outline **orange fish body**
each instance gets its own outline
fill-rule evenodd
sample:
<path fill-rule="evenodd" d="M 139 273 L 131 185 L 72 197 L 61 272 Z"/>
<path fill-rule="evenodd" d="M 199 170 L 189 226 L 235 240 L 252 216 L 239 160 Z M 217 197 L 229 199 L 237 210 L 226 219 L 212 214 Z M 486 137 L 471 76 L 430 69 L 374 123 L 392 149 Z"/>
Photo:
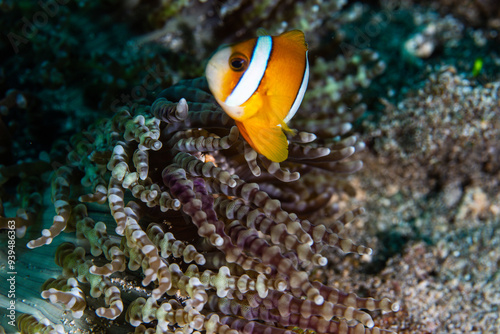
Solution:
<path fill-rule="evenodd" d="M 286 124 L 295 114 L 303 98 L 307 86 L 309 75 L 309 67 L 307 57 L 307 46 L 303 33 L 297 29 L 277 36 L 262 36 L 243 42 L 225 47 L 219 50 L 210 58 L 206 70 L 206 75 L 210 90 L 225 112 L 235 120 L 240 132 L 249 144 L 259 153 L 265 156 L 272 161 L 279 162 L 286 160 L 288 156 L 288 142 L 283 130 L 291 131 Z"/>

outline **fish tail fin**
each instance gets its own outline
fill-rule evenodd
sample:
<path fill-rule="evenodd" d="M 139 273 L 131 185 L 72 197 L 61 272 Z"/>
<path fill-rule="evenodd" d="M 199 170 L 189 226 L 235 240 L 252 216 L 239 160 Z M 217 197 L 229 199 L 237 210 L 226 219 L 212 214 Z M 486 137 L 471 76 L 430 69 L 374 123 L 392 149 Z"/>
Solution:
<path fill-rule="evenodd" d="M 235 121 L 241 133 L 246 140 L 252 147 L 255 150 L 273 162 L 282 162 L 288 158 L 288 141 L 281 127 L 277 126 L 270 127 L 264 126 L 257 120 L 249 119 L 244 122 Z"/>

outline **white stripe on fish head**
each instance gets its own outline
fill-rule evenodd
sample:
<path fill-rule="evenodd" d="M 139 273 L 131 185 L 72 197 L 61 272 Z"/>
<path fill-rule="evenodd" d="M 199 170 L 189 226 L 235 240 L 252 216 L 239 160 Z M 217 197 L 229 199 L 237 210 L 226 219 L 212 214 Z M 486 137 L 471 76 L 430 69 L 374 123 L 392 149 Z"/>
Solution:
<path fill-rule="evenodd" d="M 239 106 L 246 102 L 255 92 L 258 88 L 267 68 L 268 62 L 271 54 L 272 46 L 272 36 L 262 36 L 258 38 L 248 67 L 231 93 L 227 98 L 225 102 L 228 106 Z"/>

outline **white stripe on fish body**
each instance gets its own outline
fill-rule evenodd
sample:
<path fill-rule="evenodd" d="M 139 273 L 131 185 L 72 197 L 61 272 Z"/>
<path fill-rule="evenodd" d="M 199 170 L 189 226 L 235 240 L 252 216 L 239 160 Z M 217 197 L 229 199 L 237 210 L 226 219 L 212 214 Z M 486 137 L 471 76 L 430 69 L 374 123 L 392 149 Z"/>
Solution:
<path fill-rule="evenodd" d="M 228 106 L 239 106 L 246 102 L 255 92 L 259 86 L 262 79 L 266 71 L 272 48 L 272 36 L 262 36 L 257 39 L 253 54 L 247 69 L 236 86 L 227 98 L 225 102 Z"/>
<path fill-rule="evenodd" d="M 307 55 L 307 50 L 306 53 L 305 59 L 306 65 L 304 73 L 302 82 L 300 87 L 293 104 L 289 112 L 285 118 L 284 121 L 285 124 L 292 119 L 295 114 L 297 111 L 303 99 L 305 92 L 307 88 L 309 76 L 309 67 Z"/>

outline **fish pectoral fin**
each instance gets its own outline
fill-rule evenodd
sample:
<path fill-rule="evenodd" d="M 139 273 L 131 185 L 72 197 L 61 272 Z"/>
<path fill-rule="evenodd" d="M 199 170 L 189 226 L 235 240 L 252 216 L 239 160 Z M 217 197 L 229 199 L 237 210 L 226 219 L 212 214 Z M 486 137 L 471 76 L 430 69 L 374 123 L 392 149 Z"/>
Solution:
<path fill-rule="evenodd" d="M 254 150 L 263 155 L 270 160 L 274 162 L 282 162 L 288 158 L 288 141 L 280 126 L 274 126 L 270 127 L 265 125 L 257 120 L 250 119 L 243 122 L 235 121 L 241 133 Z"/>
<path fill-rule="evenodd" d="M 266 111 L 266 116 L 268 120 L 269 124 L 280 124 L 285 131 L 291 131 L 284 121 L 290 111 L 290 102 L 292 98 L 288 96 L 280 95 L 267 95 L 262 109 Z"/>
<path fill-rule="evenodd" d="M 295 129 L 291 129 L 288 125 L 283 121 L 282 120 L 280 124 L 282 128 L 286 133 L 292 134 L 290 135 L 295 136 L 297 134 L 297 130 Z"/>

